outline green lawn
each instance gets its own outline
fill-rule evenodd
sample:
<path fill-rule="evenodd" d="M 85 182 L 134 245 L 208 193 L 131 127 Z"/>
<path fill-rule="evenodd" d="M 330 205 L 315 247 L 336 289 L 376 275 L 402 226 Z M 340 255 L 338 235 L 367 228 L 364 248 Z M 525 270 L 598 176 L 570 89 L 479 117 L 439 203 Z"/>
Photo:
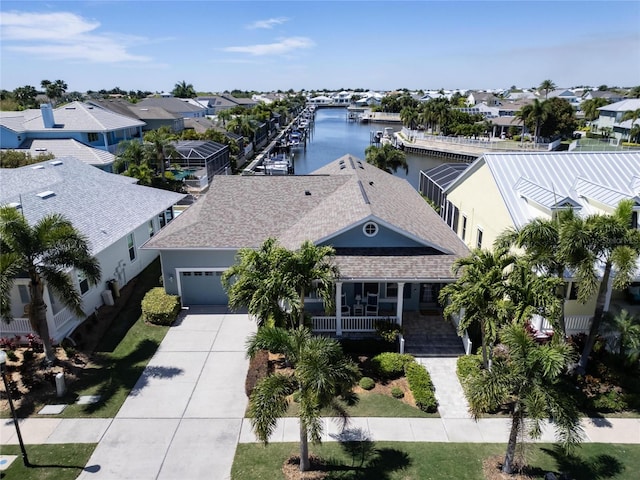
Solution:
<path fill-rule="evenodd" d="M 19 455 L 7 470 L 0 473 L 0 479 L 7 480 L 75 480 L 84 468 L 97 444 L 48 444 L 46 445 L 26 445 L 29 462 L 34 466 L 28 469 L 24 466 L 18 445 L 0 446 L 0 454 Z"/>
<path fill-rule="evenodd" d="M 447 479 L 483 480 L 482 461 L 492 455 L 504 455 L 506 446 L 501 444 L 416 443 L 412 442 L 374 442 L 367 444 L 352 443 L 344 446 L 332 441 L 318 446 L 312 445 L 310 451 L 327 461 L 328 479 L 387 480 L 424 480 Z M 527 457 L 530 472 L 534 477 L 541 478 L 549 471 L 569 473 L 574 479 L 598 479 L 635 480 L 640 470 L 640 445 L 600 444 L 583 444 L 577 451 L 575 457 L 566 457 L 551 444 L 529 445 Z M 283 479 L 282 468 L 284 462 L 290 455 L 299 453 L 297 444 L 286 443 L 264 445 L 258 444 L 240 444 L 237 449 L 232 472 L 232 480 Z"/>
<path fill-rule="evenodd" d="M 61 400 L 70 404 L 60 416 L 65 417 L 98 417 L 109 418 L 114 417 L 163 339 L 169 327 L 151 325 L 145 324 L 141 317 L 141 301 L 147 291 L 158 284 L 160 273 L 159 261 L 156 260 L 140 274 L 130 298 L 97 347 L 93 355 L 95 367 L 86 369 L 82 378 L 73 385 L 69 393 Z M 102 399 L 99 403 L 90 405 L 78 405 L 73 402 L 81 395 L 101 395 Z"/>
<path fill-rule="evenodd" d="M 429 418 L 439 417 L 438 413 L 430 414 L 422 411 L 388 395 L 373 393 L 364 393 L 359 396 L 359 401 L 353 406 L 344 406 L 351 417 L 412 417 Z M 298 416 L 298 404 L 292 401 L 285 416 L 293 417 Z M 322 416 L 333 416 L 334 414 L 329 410 L 322 412 Z"/>

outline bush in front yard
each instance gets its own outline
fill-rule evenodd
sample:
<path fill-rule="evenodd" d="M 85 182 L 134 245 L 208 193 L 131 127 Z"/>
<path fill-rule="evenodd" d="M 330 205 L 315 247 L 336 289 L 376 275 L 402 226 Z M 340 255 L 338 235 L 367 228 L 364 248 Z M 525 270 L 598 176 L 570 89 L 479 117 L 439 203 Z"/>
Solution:
<path fill-rule="evenodd" d="M 413 394 L 417 407 L 421 410 L 429 413 L 433 413 L 437 411 L 437 401 L 435 397 L 435 390 L 429 374 L 425 368 L 420 364 L 414 361 L 406 366 L 405 373 L 409 386 Z"/>
<path fill-rule="evenodd" d="M 457 365 L 456 369 L 458 378 L 462 384 L 470 375 L 475 375 L 479 373 L 481 369 L 482 365 L 482 358 L 480 354 L 474 355 L 466 355 L 458 357 L 457 361 Z"/>
<path fill-rule="evenodd" d="M 381 378 L 388 379 L 398 378 L 404 374 L 406 365 L 415 361 L 412 355 L 390 352 L 387 352 L 376 355 L 371 361 L 372 365 L 376 372 Z"/>
<path fill-rule="evenodd" d="M 141 304 L 143 319 L 147 322 L 158 325 L 171 325 L 177 317 L 181 309 L 179 297 L 175 295 L 170 295 L 165 292 L 164 288 L 160 287 L 156 287 L 147 292 Z"/>
<path fill-rule="evenodd" d="M 375 386 L 375 382 L 372 378 L 368 377 L 362 377 L 359 382 L 359 386 L 365 390 L 370 390 L 374 388 Z"/>
<path fill-rule="evenodd" d="M 391 394 L 394 398 L 399 399 L 404 397 L 404 393 L 402 389 L 399 387 L 393 387 L 391 390 Z"/>
<path fill-rule="evenodd" d="M 245 392 L 248 398 L 250 397 L 258 382 L 267 376 L 269 372 L 269 352 L 266 350 L 259 350 L 250 361 L 245 382 Z"/>

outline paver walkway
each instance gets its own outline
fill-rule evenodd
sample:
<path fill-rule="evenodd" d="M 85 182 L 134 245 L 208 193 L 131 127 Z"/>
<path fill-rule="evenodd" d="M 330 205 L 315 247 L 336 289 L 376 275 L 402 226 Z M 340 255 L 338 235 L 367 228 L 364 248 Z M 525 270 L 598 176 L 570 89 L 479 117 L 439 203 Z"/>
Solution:
<path fill-rule="evenodd" d="M 22 434 L 26 444 L 81 443 L 99 443 L 79 479 L 121 480 L 172 479 L 229 479 L 237 442 L 248 443 L 257 441 L 244 414 L 247 403 L 244 386 L 248 362 L 245 356 L 245 341 L 256 325 L 245 315 L 214 313 L 210 310 L 192 311 L 170 329 L 160 347 L 115 418 L 111 419 L 90 418 L 76 419 L 46 418 L 29 418 L 21 421 Z M 510 420 L 502 418 L 481 419 L 477 423 L 470 418 L 455 391 L 455 358 L 419 358 L 431 372 L 440 404 L 441 418 L 352 418 L 345 431 L 335 419 L 325 419 L 324 441 L 365 438 L 377 441 L 468 442 L 507 442 Z M 620 443 L 640 443 L 640 419 L 602 419 L 583 419 L 586 442 Z M 299 438 L 297 418 L 284 418 L 279 420 L 272 442 L 297 442 Z M 12 420 L 5 419 L 0 422 L 0 439 L 3 444 L 18 444 Z M 546 423 L 540 442 L 554 442 L 553 427 Z"/>

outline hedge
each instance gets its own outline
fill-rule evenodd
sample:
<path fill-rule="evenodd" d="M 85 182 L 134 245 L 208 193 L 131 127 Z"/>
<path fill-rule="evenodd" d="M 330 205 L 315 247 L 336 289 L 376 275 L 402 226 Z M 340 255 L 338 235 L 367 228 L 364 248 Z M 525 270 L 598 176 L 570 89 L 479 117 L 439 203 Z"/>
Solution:
<path fill-rule="evenodd" d="M 435 390 L 429 374 L 425 368 L 420 364 L 415 361 L 406 365 L 405 372 L 406 377 L 417 407 L 421 410 L 429 413 L 433 413 L 437 411 L 437 401 L 435 397 Z"/>
<path fill-rule="evenodd" d="M 405 372 L 405 367 L 410 363 L 415 361 L 414 357 L 408 354 L 403 354 L 391 352 L 387 352 L 376 355 L 372 358 L 371 362 L 374 369 L 381 378 L 388 379 L 393 379 L 401 377 Z"/>
<path fill-rule="evenodd" d="M 179 297 L 175 295 L 170 295 L 166 293 L 163 287 L 156 287 L 147 292 L 141 304 L 143 319 L 150 323 L 158 325 L 171 325 L 177 317 L 181 309 Z"/>
<path fill-rule="evenodd" d="M 266 350 L 259 350 L 250 360 L 249 366 L 245 382 L 245 392 L 248 398 L 250 397 L 259 381 L 266 377 L 269 372 L 269 352 Z"/>

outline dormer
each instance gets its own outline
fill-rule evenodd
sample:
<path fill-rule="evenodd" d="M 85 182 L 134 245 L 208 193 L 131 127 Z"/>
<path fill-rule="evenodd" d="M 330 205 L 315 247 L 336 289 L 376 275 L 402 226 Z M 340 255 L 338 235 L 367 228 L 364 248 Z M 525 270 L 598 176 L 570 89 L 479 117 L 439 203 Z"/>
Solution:
<path fill-rule="evenodd" d="M 581 204 L 576 200 L 567 195 L 549 189 L 521 176 L 514 186 L 520 197 L 525 200 L 528 204 L 553 218 L 557 215 L 558 212 L 571 209 L 577 211 L 582 208 Z"/>

